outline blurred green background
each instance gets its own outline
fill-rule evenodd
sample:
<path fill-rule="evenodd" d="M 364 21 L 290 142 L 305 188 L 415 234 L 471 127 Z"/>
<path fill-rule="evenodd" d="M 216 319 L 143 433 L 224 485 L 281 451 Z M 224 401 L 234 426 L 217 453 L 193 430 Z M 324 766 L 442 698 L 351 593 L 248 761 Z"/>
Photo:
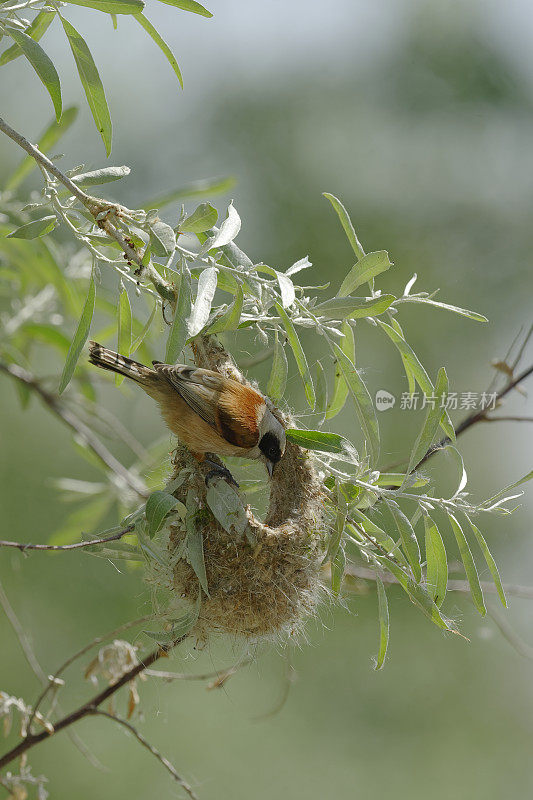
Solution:
<path fill-rule="evenodd" d="M 353 261 L 336 216 L 320 193 L 327 190 L 343 198 L 366 250 L 387 249 L 395 265 L 380 286 L 398 292 L 415 271 L 419 289 L 441 289 L 440 298 L 487 314 L 490 325 L 412 306 L 401 318 L 409 338 L 431 375 L 444 362 L 454 390 L 482 391 L 491 379 L 490 359 L 502 357 L 521 327 L 530 324 L 533 292 L 531 222 L 533 211 L 533 13 L 528 3 L 333 0 L 329 3 L 230 0 L 210 7 L 216 16 L 210 21 L 149 1 L 146 11 L 171 45 L 184 72 L 185 90 L 181 93 L 167 64 L 133 20 L 121 17 L 118 33 L 89 10 L 69 9 L 69 17 L 86 35 L 106 87 L 114 123 L 113 164 L 130 164 L 133 174 L 115 190 L 115 197 L 133 208 L 143 199 L 204 176 L 233 175 L 238 180 L 232 194 L 244 224 L 237 243 L 254 259 L 282 269 L 308 253 L 314 265 L 308 283 L 339 282 Z M 275 713 L 285 692 L 287 652 L 281 646 L 261 645 L 256 660 L 216 692 L 194 682 L 157 683 L 151 678 L 140 686 L 143 733 L 170 758 L 204 800 L 343 797 L 380 798 L 499 798 L 508 794 L 528 796 L 533 789 L 530 761 L 533 711 L 532 665 L 509 646 L 490 619 L 479 619 L 468 597 L 451 595 L 447 606 L 470 641 L 443 635 L 421 616 L 400 592 L 390 591 L 392 633 L 386 669 L 375 674 L 370 657 L 377 651 L 377 601 L 371 584 L 364 593 L 345 597 L 345 607 L 325 606 L 289 655 L 298 676 L 282 709 Z M 47 672 L 92 637 L 149 610 L 149 595 L 139 576 L 82 553 L 29 555 L 0 552 L 1 580 Z M 98 473 L 74 454 L 68 432 L 35 402 L 22 413 L 10 381 L 0 378 L 0 489 L 4 539 L 46 542 L 60 526 L 67 510 L 49 480 L 65 476 L 98 480 Z M 95 771 L 63 733 L 29 755 L 34 772 L 47 774 L 53 798 L 181 797 L 181 791 L 148 753 L 107 720 L 89 720 L 77 730 L 109 771 Z M 487 496 L 531 469 L 532 425 L 479 425 L 460 440 L 475 497 Z M 59 30 L 50 30 L 45 41 L 62 77 L 66 102 L 81 105 L 77 124 L 60 145 L 69 165 L 103 166 L 105 159 Z M 17 61 L 1 69 L 0 106 L 7 121 L 34 140 L 50 118 L 49 101 L 29 67 Z M 531 502 L 511 517 L 487 519 L 483 525 L 506 582 L 532 584 Z M 407 388 L 396 353 L 368 325 L 357 338 L 357 356 L 372 392 L 383 388 L 398 394 Z M 7 621 L 0 615 L 0 689 L 32 701 L 39 689 Z M 109 387 L 103 397 L 146 445 L 162 434 L 162 425 L 148 399 Z M 408 453 L 421 417 L 396 408 L 381 415 L 385 462 Z M 215 642 L 203 651 L 177 653 L 167 667 L 198 673 L 231 663 L 243 651 L 239 642 Z M 510 598 L 509 623 L 532 642 L 530 601 Z M 3 138 L 0 142 L 0 184 L 20 154 Z M 532 414 L 531 400 L 517 394 L 507 402 L 504 413 Z M 62 699 L 66 708 L 79 697 L 80 674 L 75 669 Z M 331 427 L 358 436 L 349 406 Z M 289 401 L 304 408 L 296 380 Z M 263 383 L 268 369 L 262 365 L 251 373 Z"/>

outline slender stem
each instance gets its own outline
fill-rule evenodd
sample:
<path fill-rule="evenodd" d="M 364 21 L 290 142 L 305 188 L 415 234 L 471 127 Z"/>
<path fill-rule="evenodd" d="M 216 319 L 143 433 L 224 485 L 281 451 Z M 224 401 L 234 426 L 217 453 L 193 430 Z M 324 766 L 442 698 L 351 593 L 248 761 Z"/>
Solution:
<path fill-rule="evenodd" d="M 123 212 L 122 207 L 101 199 L 88 195 L 55 165 L 47 156 L 42 153 L 23 136 L 8 125 L 4 120 L 0 117 L 0 130 L 27 152 L 36 162 L 44 167 L 72 193 L 90 212 L 94 216 L 96 224 L 111 238 L 118 243 L 129 261 L 133 261 L 147 276 L 158 293 L 167 301 L 175 302 L 175 291 L 172 285 L 164 280 L 152 263 L 145 266 L 142 262 L 142 258 L 135 248 L 131 246 L 119 228 L 110 222 L 109 215 L 119 217 Z"/>
<path fill-rule="evenodd" d="M 165 767 L 172 776 L 182 787 L 193 800 L 197 800 L 197 796 L 190 785 L 180 776 L 170 761 L 159 752 L 154 746 L 149 743 L 131 723 L 106 711 L 98 709 L 94 709 L 92 713 L 101 716 L 105 717 L 119 724 L 128 730 L 137 740 L 145 748 Z"/>
<path fill-rule="evenodd" d="M 251 663 L 252 657 L 246 657 L 230 667 L 224 670 L 219 670 L 201 674 L 193 673 L 180 673 L 147 669 L 144 674 L 150 677 L 155 677 L 167 681 L 179 680 L 188 681 L 202 681 L 211 680 L 214 682 L 207 688 L 220 688 L 227 680 L 230 677 L 243 667 Z"/>
<path fill-rule="evenodd" d="M 57 669 L 53 675 L 49 676 L 47 685 L 44 688 L 34 705 L 32 713 L 28 725 L 28 731 L 30 731 L 31 723 L 39 708 L 47 694 L 56 683 L 58 679 L 72 663 L 95 647 L 107 640 L 113 639 L 118 635 L 131 628 L 149 621 L 152 617 L 150 614 L 145 616 L 132 620 L 119 626 L 106 634 L 98 636 L 72 655 Z"/>
<path fill-rule="evenodd" d="M 52 732 L 43 731 L 37 734 L 30 734 L 0 758 L 0 769 L 13 761 L 41 742 L 82 719 L 94 714 L 96 709 L 120 689 L 157 661 L 161 657 L 185 640 L 188 634 L 185 634 L 165 648 L 159 647 L 148 654 L 142 661 L 135 665 L 113 684 L 107 687 L 84 704 L 54 723 Z"/>
<path fill-rule="evenodd" d="M 465 418 L 457 427 L 455 431 L 457 437 L 477 423 L 484 421 L 487 417 L 488 409 L 483 409 L 473 413 Z M 529 377 L 533 372 L 533 364 L 523 371 L 515 378 L 506 385 L 496 396 L 497 401 L 502 399 L 520 383 Z M 414 468 L 412 471 L 416 471 L 431 457 L 437 452 L 447 446 L 451 441 L 449 437 L 444 437 L 441 441 L 429 448 L 427 452 Z M 497 421 L 494 417 L 491 421 Z"/>
<path fill-rule="evenodd" d="M 115 541 L 134 530 L 135 526 L 132 524 L 120 531 L 106 537 L 64 545 L 53 545 L 43 544 L 23 543 L 4 540 L 0 540 L 0 547 L 9 547 L 16 548 L 22 551 L 30 550 L 49 551 L 65 551 L 89 547 L 95 545 L 104 544 L 111 541 Z"/>
<path fill-rule="evenodd" d="M 0 370 L 26 386 L 32 391 L 39 395 L 48 408 L 82 438 L 84 443 L 110 471 L 120 478 L 134 491 L 143 498 L 147 498 L 149 494 L 143 481 L 123 466 L 94 434 L 89 427 L 82 422 L 61 400 L 58 396 L 44 389 L 33 375 L 18 365 L 10 364 L 0 361 Z"/>
<path fill-rule="evenodd" d="M 507 416 L 485 416 L 482 422 L 500 422 L 504 421 L 515 422 L 533 422 L 533 417 Z"/>
<path fill-rule="evenodd" d="M 400 584 L 395 576 L 388 572 L 379 570 L 377 571 L 368 567 L 351 564 L 346 565 L 345 572 L 348 576 L 364 580 L 375 581 L 378 573 L 384 584 Z M 502 584 L 506 595 L 518 597 L 526 599 L 533 599 L 533 587 L 516 584 Z M 447 585 L 447 591 L 470 594 L 471 590 L 468 581 L 457 579 L 449 579 Z M 479 584 L 484 592 L 495 594 L 497 590 L 495 586 L 492 582 L 482 582 Z"/>
<path fill-rule="evenodd" d="M 46 677 L 37 659 L 30 641 L 13 608 L 0 582 L 0 603 L 17 637 L 23 652 L 29 665 L 40 683 L 46 682 Z"/>

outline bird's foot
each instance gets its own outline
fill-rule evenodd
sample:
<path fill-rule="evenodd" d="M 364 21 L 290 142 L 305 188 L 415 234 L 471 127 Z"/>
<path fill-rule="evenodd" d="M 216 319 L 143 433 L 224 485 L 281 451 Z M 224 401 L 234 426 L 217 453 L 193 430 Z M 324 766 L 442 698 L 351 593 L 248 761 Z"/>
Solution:
<path fill-rule="evenodd" d="M 209 485 L 209 481 L 216 477 L 221 477 L 229 483 L 239 489 L 239 485 L 232 475 L 228 468 L 211 460 L 206 458 L 204 461 L 205 464 L 210 466 L 213 468 L 205 475 L 205 482 L 208 487 Z"/>

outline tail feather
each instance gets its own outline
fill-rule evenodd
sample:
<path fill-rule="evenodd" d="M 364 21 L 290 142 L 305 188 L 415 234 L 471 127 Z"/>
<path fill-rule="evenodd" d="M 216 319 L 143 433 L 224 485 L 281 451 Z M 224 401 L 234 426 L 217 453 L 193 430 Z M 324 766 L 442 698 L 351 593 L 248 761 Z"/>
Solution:
<path fill-rule="evenodd" d="M 155 371 L 131 359 L 104 347 L 96 342 L 90 340 L 89 347 L 89 362 L 98 367 L 104 369 L 121 374 L 141 384 L 149 383 L 151 379 L 155 376 Z"/>

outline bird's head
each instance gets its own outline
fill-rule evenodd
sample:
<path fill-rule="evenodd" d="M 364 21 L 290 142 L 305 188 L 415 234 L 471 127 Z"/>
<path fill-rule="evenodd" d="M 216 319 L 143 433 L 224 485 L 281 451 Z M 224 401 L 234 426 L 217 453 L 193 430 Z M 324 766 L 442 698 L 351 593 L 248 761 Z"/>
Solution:
<path fill-rule="evenodd" d="M 260 439 L 258 445 L 262 459 L 265 464 L 270 477 L 272 477 L 273 470 L 283 455 L 286 443 L 285 430 L 277 418 L 267 408 L 260 425 Z"/>

